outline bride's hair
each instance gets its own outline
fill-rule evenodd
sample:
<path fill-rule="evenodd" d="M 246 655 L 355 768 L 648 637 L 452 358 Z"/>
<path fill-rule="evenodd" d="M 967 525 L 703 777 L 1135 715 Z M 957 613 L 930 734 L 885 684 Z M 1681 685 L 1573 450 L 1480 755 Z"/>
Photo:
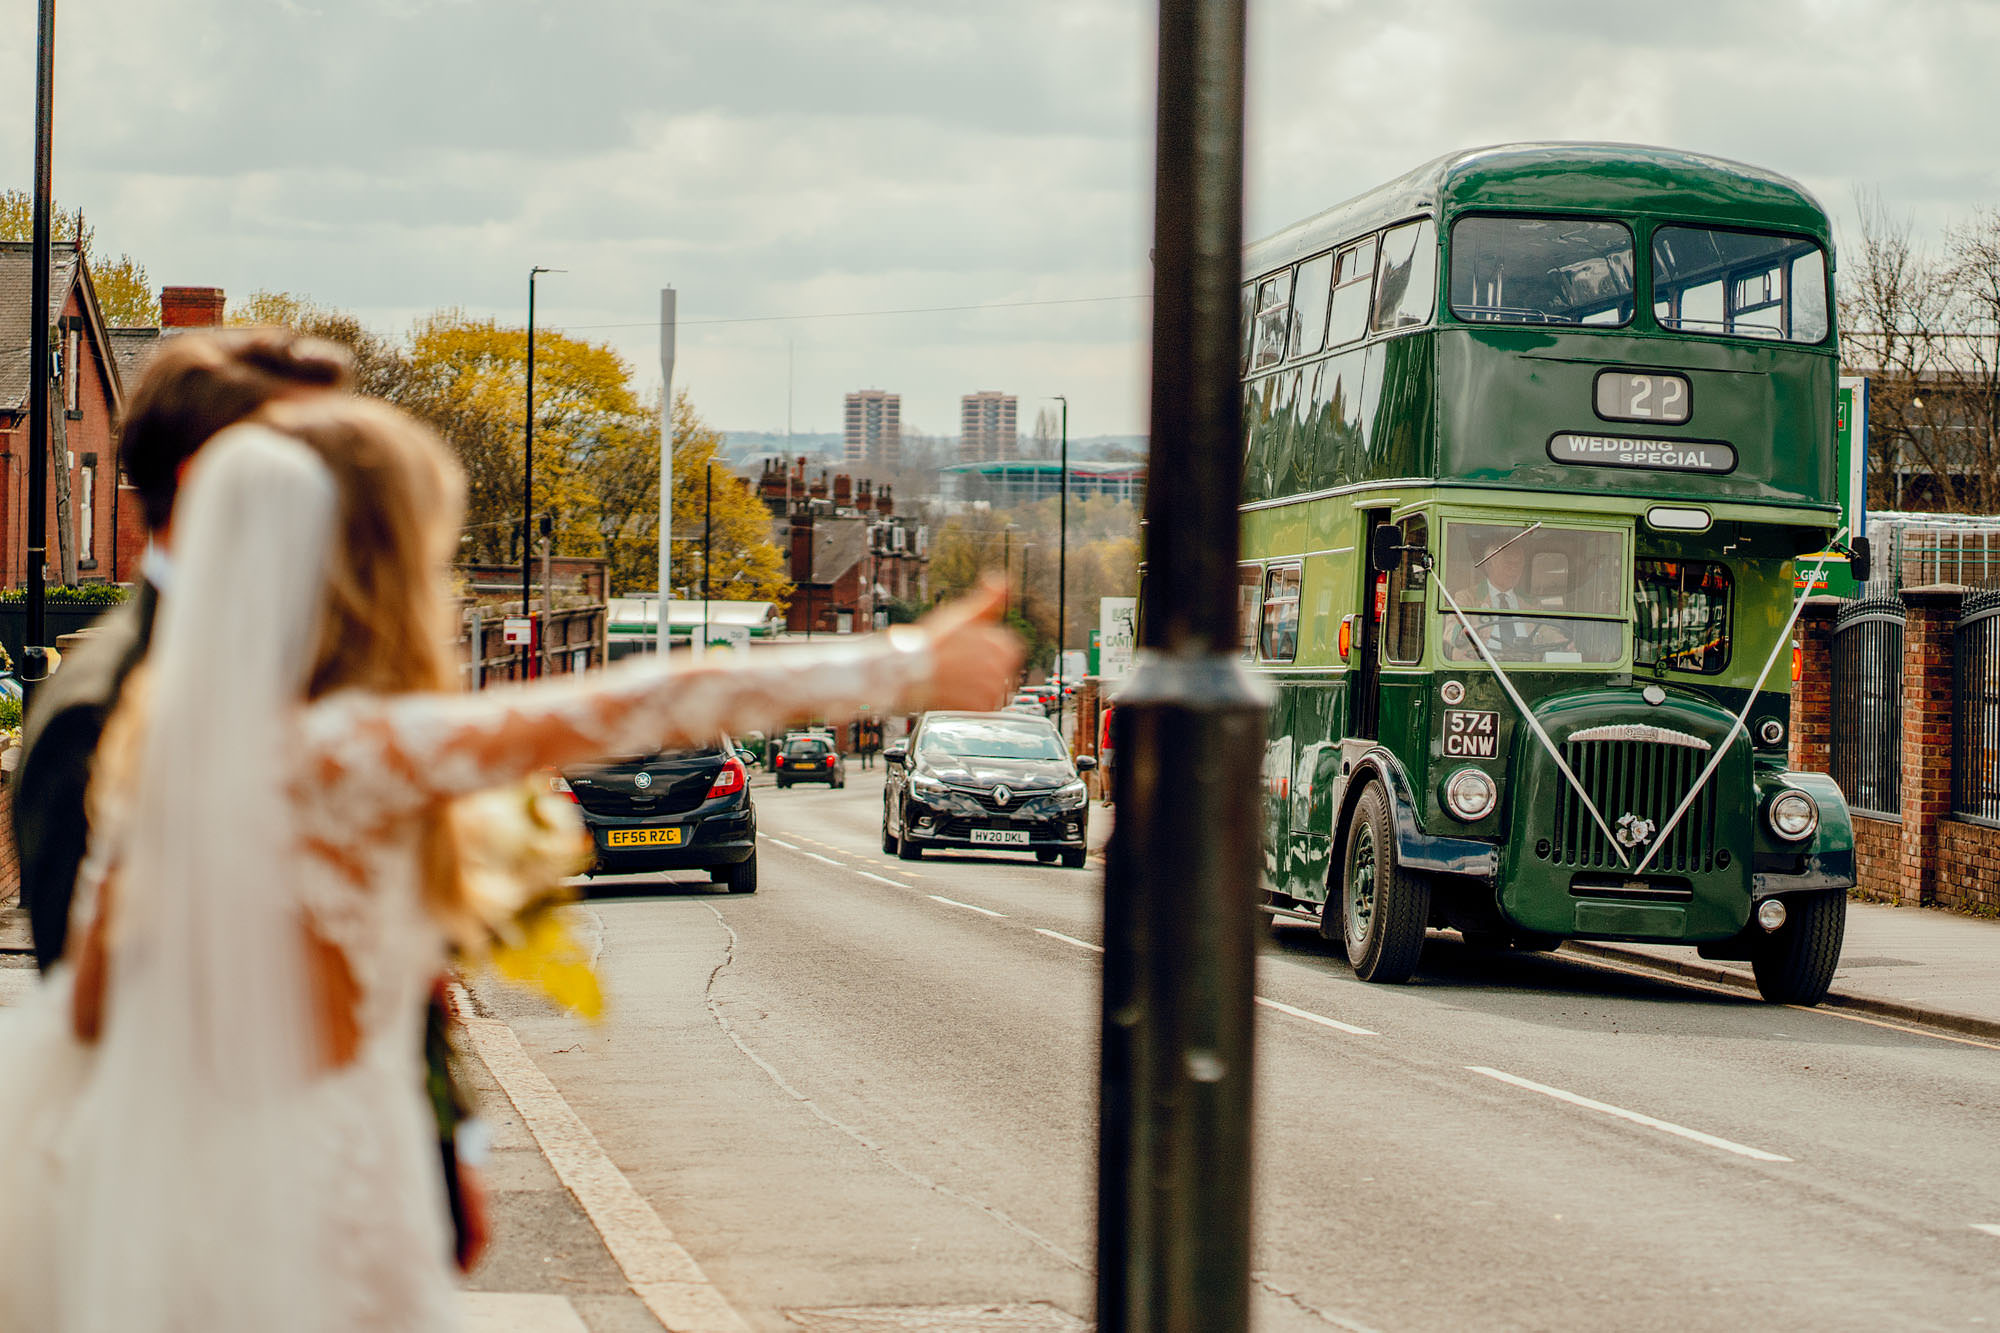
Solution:
<path fill-rule="evenodd" d="M 446 571 L 457 546 L 464 499 L 463 473 L 436 434 L 414 418 L 379 400 L 327 394 L 272 403 L 257 419 L 303 442 L 321 458 L 336 482 L 340 502 L 307 690 L 309 700 L 348 686 L 388 694 L 457 689 L 456 628 Z M 426 906 L 449 930 L 466 912 L 459 857 L 448 808 L 439 808 L 429 819 L 424 838 Z"/>

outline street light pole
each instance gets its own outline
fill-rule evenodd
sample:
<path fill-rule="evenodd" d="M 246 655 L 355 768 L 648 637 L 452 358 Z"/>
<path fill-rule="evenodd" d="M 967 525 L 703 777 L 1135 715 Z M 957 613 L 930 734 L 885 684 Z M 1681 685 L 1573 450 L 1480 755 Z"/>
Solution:
<path fill-rule="evenodd" d="M 1063 657 L 1066 640 L 1066 550 L 1067 528 L 1067 398 L 1062 395 L 1054 395 L 1054 400 L 1062 403 L 1061 446 L 1059 472 L 1060 493 L 1059 504 L 1058 634 L 1054 678 L 1057 691 L 1058 719 L 1060 724 L 1063 678 Z"/>
<path fill-rule="evenodd" d="M 1150 456 L 1140 653 L 1114 714 L 1117 807 L 1105 883 L 1096 1327 L 1103 1333 L 1241 1333 L 1248 1327 L 1251 1191 L 1254 932 L 1259 879 L 1266 692 L 1242 667 L 1236 653 L 1240 409 L 1237 376 L 1242 231 L 1245 0 L 1159 0 Z"/>
<path fill-rule="evenodd" d="M 20 667 L 25 703 L 30 702 L 37 684 L 47 676 L 45 645 L 46 492 L 50 430 L 51 366 L 50 329 L 52 242 L 52 154 L 55 0 L 39 0 L 38 19 L 36 130 L 31 248 L 28 402 L 29 415 L 25 614 L 23 662 Z"/>
<path fill-rule="evenodd" d="M 522 616 L 530 622 L 532 636 L 532 569 L 533 479 L 535 330 L 536 279 L 541 273 L 561 271 L 535 265 L 530 271 L 526 344 L 526 368 L 523 489 L 523 517 L 521 527 L 522 555 L 521 585 L 522 591 Z M 533 676 L 534 648 L 531 644 L 526 655 L 527 665 L 523 675 Z"/>
<path fill-rule="evenodd" d="M 710 564 L 712 537 L 712 493 L 713 463 L 712 459 L 705 462 L 704 493 L 705 509 L 702 553 L 703 593 L 702 640 L 700 650 L 694 655 L 697 659 L 706 657 L 709 648 L 710 630 L 709 624 L 711 591 Z"/>

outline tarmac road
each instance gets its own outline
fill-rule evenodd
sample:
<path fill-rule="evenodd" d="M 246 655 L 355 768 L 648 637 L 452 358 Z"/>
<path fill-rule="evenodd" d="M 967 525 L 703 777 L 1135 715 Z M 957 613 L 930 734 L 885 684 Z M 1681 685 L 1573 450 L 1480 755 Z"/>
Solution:
<path fill-rule="evenodd" d="M 1282 929 L 1260 963 L 1255 1316 L 1260 1329 L 1952 1329 L 2000 1321 L 2000 1045 L 1793 1008 L 1558 955 L 1486 956 L 1434 934 L 1414 985 L 1368 987 L 1308 931 Z M 879 775 L 850 768 L 848 789 L 759 789 L 762 889 L 729 897 L 691 876 L 597 881 L 585 916 L 614 1012 L 593 1031 L 483 984 L 481 1008 L 510 1022 L 533 1059 L 694 1259 L 754 1329 L 876 1327 L 831 1309 L 1019 1304 L 1017 1327 L 1071 1327 L 1090 1316 L 1100 866 L 1075 872 L 997 853 L 900 861 L 879 851 Z M 971 1327 L 937 1312 L 908 1311 L 905 1327 Z"/>

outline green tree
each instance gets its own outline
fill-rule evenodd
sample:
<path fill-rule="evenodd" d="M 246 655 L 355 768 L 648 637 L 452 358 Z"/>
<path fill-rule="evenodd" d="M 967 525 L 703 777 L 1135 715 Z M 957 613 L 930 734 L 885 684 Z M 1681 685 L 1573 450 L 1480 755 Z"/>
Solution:
<path fill-rule="evenodd" d="M 83 221 L 82 247 L 104 318 L 112 327 L 147 327 L 159 324 L 160 308 L 146 268 L 127 253 L 111 258 L 95 248 L 95 229 L 78 214 L 67 213 L 59 206 L 52 206 L 52 240 L 60 244 L 72 243 L 79 221 Z M 0 190 L 0 240 L 31 240 L 33 232 L 33 197 L 27 190 Z"/>

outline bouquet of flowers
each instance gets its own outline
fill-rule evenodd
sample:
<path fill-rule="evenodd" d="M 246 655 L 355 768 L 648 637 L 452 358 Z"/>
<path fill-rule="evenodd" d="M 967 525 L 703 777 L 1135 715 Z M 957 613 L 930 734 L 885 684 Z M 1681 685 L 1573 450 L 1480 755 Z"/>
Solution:
<path fill-rule="evenodd" d="M 573 804 L 555 793 L 546 779 L 533 779 L 459 799 L 450 810 L 450 830 L 456 841 L 467 914 L 454 942 L 463 961 L 488 961 L 502 978 L 536 991 L 593 1021 L 602 1017 L 602 994 L 587 951 L 571 932 L 561 908 L 575 896 L 564 881 L 591 867 L 594 845 Z"/>

